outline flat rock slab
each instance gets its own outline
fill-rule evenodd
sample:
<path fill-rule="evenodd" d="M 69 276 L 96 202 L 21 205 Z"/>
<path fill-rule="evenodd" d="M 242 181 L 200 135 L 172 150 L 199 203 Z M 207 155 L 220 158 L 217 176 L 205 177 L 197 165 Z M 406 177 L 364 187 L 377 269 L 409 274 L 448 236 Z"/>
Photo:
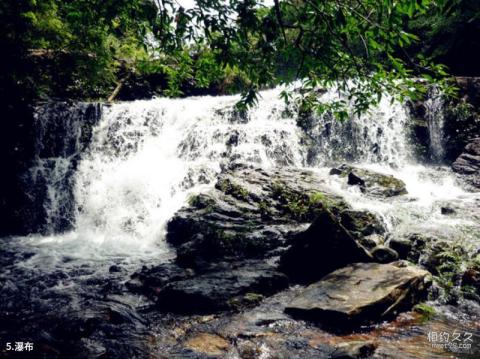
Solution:
<path fill-rule="evenodd" d="M 195 352 L 204 354 L 208 356 L 209 358 L 214 357 L 224 357 L 230 345 L 229 341 L 215 334 L 205 333 L 200 333 L 195 336 L 189 339 L 185 344 L 187 348 Z"/>
<path fill-rule="evenodd" d="M 406 266 L 402 261 L 389 264 L 369 263 L 356 263 L 335 271 L 327 275 L 318 282 L 309 286 L 288 304 L 285 310 L 289 314 L 311 320 L 320 322 L 327 327 L 341 329 L 389 318 L 402 309 L 407 309 L 423 298 L 430 283 L 430 275 L 427 271 L 411 266 Z"/>
<path fill-rule="evenodd" d="M 158 305 L 161 310 L 179 313 L 211 313 L 235 308 L 237 306 L 260 298 L 264 295 L 270 295 L 288 286 L 288 278 L 282 273 L 278 272 L 270 265 L 266 263 L 250 261 L 252 262 L 245 262 L 243 267 L 236 268 L 228 265 L 193 278 L 171 282 L 161 289 L 158 295 Z"/>

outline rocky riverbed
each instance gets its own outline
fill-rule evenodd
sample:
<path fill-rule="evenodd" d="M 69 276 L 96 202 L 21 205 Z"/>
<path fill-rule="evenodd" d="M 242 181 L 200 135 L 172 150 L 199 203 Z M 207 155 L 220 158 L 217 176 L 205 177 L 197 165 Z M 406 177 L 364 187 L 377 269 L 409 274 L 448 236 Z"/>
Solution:
<path fill-rule="evenodd" d="M 65 257 L 55 264 L 54 256 L 39 255 L 32 243 L 12 240 L 3 257 L 1 330 L 35 342 L 41 355 L 48 357 L 83 356 L 93 357 L 120 356 L 171 358 L 333 358 L 386 357 L 425 358 L 449 356 L 451 351 L 432 346 L 428 336 L 439 331 L 472 334 L 473 346 L 461 354 L 466 357 L 476 357 L 479 353 L 480 266 L 478 255 L 435 237 L 433 233 L 405 233 L 396 231 L 381 212 L 357 208 L 332 187 L 332 181 L 356 195 L 376 201 L 394 200 L 406 205 L 416 201 L 408 192 L 408 184 L 391 175 L 376 172 L 370 169 L 344 165 L 322 171 L 282 168 L 268 170 L 238 163 L 219 176 L 216 183 L 210 190 L 191 195 L 186 206 L 180 209 L 168 223 L 166 237 L 171 246 L 171 260 L 156 264 L 154 258 L 146 260 L 142 270 L 135 270 L 141 262 L 132 263 L 120 258 L 113 258 L 94 268 L 87 262 Z M 438 207 L 439 215 L 447 221 L 466 210 L 459 201 Z M 35 263 L 50 258 L 52 268 L 40 275 L 35 270 Z M 17 282 L 11 281 L 12 276 L 23 279 Z"/>

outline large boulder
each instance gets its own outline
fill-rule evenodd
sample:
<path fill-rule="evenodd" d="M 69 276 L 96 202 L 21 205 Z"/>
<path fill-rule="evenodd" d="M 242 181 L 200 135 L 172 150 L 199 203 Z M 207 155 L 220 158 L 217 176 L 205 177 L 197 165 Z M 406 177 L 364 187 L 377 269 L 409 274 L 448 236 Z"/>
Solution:
<path fill-rule="evenodd" d="M 167 240 L 176 250 L 177 255 L 174 262 L 151 268 L 145 268 L 132 276 L 132 280 L 127 283 L 130 290 L 144 294 L 157 301 L 162 310 L 177 312 L 214 312 L 242 307 L 285 288 L 288 284 L 288 276 L 303 282 L 316 280 L 327 273 L 349 263 L 372 260 L 367 250 L 357 243 L 361 237 L 384 232 L 381 222 L 374 215 L 367 212 L 353 210 L 338 196 L 329 192 L 322 181 L 314 172 L 289 168 L 267 170 L 240 165 L 236 166 L 220 175 L 215 187 L 205 193 L 191 196 L 187 205 L 178 211 L 167 226 Z"/>
<path fill-rule="evenodd" d="M 346 210 L 340 213 L 340 219 L 341 223 L 355 238 L 359 239 L 373 234 L 381 234 L 385 233 L 385 229 L 383 223 L 372 213 L 366 211 L 354 210 Z"/>
<path fill-rule="evenodd" d="M 237 267 L 233 264 L 223 264 L 217 265 L 210 271 L 195 277 L 173 281 L 162 288 L 158 294 L 158 305 L 161 310 L 182 313 L 208 313 L 237 308 L 243 305 L 248 305 L 252 300 L 256 301 L 264 295 L 270 295 L 288 286 L 288 280 L 285 275 L 277 271 L 269 264 L 259 261 L 248 261 Z"/>
<path fill-rule="evenodd" d="M 281 258 L 281 269 L 296 281 L 307 282 L 317 280 L 327 273 L 351 263 L 372 261 L 372 257 L 367 250 L 354 239 L 354 238 L 333 214 L 329 210 L 325 210 L 317 216 L 317 217 L 307 230 L 298 234 L 292 239 L 290 248 L 285 252 Z"/>
<path fill-rule="evenodd" d="M 409 308 L 414 304 L 425 297 L 427 289 L 431 282 L 429 272 L 415 267 L 406 265 L 400 262 L 389 264 L 367 263 L 356 263 L 330 273 L 318 282 L 309 286 L 289 303 L 285 310 L 289 314 L 309 320 L 321 322 L 325 327 L 340 327 L 347 328 L 388 318 L 405 309 Z"/>
<path fill-rule="evenodd" d="M 375 197 L 390 197 L 407 194 L 406 186 L 403 181 L 392 176 L 365 169 L 343 164 L 337 168 L 333 168 L 330 172 L 331 175 L 338 175 L 342 177 L 346 177 L 348 185 L 358 186 L 362 192 Z"/>
<path fill-rule="evenodd" d="M 291 169 L 278 169 L 267 171 L 263 169 L 239 166 L 220 176 L 214 188 L 206 193 L 192 196 L 189 201 L 189 205 L 179 210 L 168 224 L 167 231 L 167 241 L 177 247 L 177 262 L 184 267 L 199 268 L 212 261 L 270 257 L 278 254 L 285 245 L 286 239 L 304 230 L 325 207 L 337 215 L 350 208 L 341 198 L 328 191 L 322 181 L 313 172 Z"/>
<path fill-rule="evenodd" d="M 480 188 L 480 138 L 476 138 L 469 143 L 465 148 L 463 152 L 455 161 L 452 165 L 453 170 L 457 173 L 464 176 L 463 177 L 467 183 L 477 188 Z"/>

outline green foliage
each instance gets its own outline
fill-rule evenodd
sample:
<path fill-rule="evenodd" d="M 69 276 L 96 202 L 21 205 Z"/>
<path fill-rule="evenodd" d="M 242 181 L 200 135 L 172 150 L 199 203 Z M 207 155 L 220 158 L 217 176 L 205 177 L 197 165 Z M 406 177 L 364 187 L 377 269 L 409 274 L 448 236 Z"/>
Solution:
<path fill-rule="evenodd" d="M 250 194 L 248 190 L 239 185 L 232 182 L 231 180 L 227 179 L 222 179 L 217 183 L 216 187 L 226 194 L 230 195 L 240 200 L 247 201 L 249 200 L 250 196 Z"/>
<path fill-rule="evenodd" d="M 57 94 L 73 97 L 104 97 L 111 93 L 116 84 L 132 76 L 159 74 L 167 78 L 162 94 L 173 97 L 185 95 L 185 88 L 208 89 L 214 88 L 226 93 L 241 91 L 242 95 L 238 108 L 244 110 L 258 101 L 258 91 L 265 87 L 301 80 L 298 91 L 284 93 L 284 100 L 300 107 L 302 111 L 329 112 L 341 119 L 348 118 L 348 104 L 353 104 L 354 113 L 361 114 L 388 92 L 400 99 L 416 97 L 426 91 L 424 83 L 412 79 L 421 75 L 429 82 L 439 83 L 446 90 L 450 90 L 445 67 L 431 62 L 427 56 L 407 55 L 407 49 L 422 41 L 421 35 L 408 32 L 407 23 L 428 14 L 439 5 L 433 0 L 345 0 L 307 1 L 291 0 L 275 1 L 273 7 L 265 7 L 260 0 L 237 1 L 197 0 L 192 8 L 185 9 L 174 0 L 81 0 L 71 1 L 49 0 L 4 0 L 0 6 L 0 29 L 6 41 L 2 53 L 12 54 L 4 73 L 10 85 L 20 82 L 40 94 L 48 95 Z M 334 86 L 346 95 L 345 99 L 324 103 L 319 100 L 318 89 Z"/>
<path fill-rule="evenodd" d="M 215 204 L 215 200 L 209 197 L 204 194 L 199 194 L 195 195 L 190 195 L 187 201 L 188 204 L 198 209 L 205 209 L 207 213 L 211 212 L 213 211 L 213 207 Z"/>
<path fill-rule="evenodd" d="M 478 75 L 478 63 L 477 59 L 480 52 L 480 44 L 478 40 L 478 35 L 480 31 L 480 2 L 476 0 L 436 0 L 433 6 L 429 7 L 427 12 L 411 19 L 409 23 L 410 31 L 418 36 L 421 36 L 423 41 L 412 44 L 409 49 L 409 52 L 420 53 L 427 57 L 431 58 L 435 61 L 447 65 L 455 75 L 471 76 Z"/>
<path fill-rule="evenodd" d="M 404 49 L 421 39 L 417 36 L 406 32 L 405 23 L 418 15 L 425 14 L 434 5 L 433 1 L 404 0 L 395 2 L 380 0 L 364 0 L 356 2 L 337 0 L 319 2 L 309 1 L 285 0 L 268 9 L 264 8 L 256 1 L 239 2 L 235 1 L 221 5 L 216 2 L 202 1 L 191 12 L 192 16 L 200 16 L 207 27 L 206 36 L 213 49 L 221 51 L 222 61 L 239 66 L 247 75 L 252 84 L 243 94 L 241 107 L 257 103 L 256 91 L 263 87 L 289 82 L 296 78 L 303 79 L 298 94 L 290 93 L 288 101 L 297 103 L 300 109 L 313 108 L 320 113 L 330 112 L 342 120 L 348 117 L 348 103 L 353 104 L 354 113 L 363 113 L 373 104 L 377 103 L 386 92 L 402 100 L 406 97 L 414 98 L 426 91 L 424 84 L 413 80 L 413 76 L 424 76 L 430 82 L 438 82 L 447 92 L 451 88 L 445 78 L 446 72 L 444 66 L 432 64 L 426 57 L 413 58 L 406 55 Z M 319 101 L 317 89 L 336 85 L 346 94 L 346 99 L 325 103 Z M 233 17 L 239 18 L 235 23 L 228 20 Z"/>
<path fill-rule="evenodd" d="M 312 221 L 318 213 L 335 205 L 326 195 L 320 192 L 304 193 L 289 189 L 281 182 L 274 182 L 272 185 L 272 197 L 280 202 L 280 210 L 292 218 L 299 221 Z"/>
<path fill-rule="evenodd" d="M 436 312 L 435 308 L 425 303 L 420 303 L 416 305 L 415 305 L 413 309 L 416 312 L 422 315 L 422 319 L 425 320 L 429 320 L 433 318 L 435 316 Z"/>

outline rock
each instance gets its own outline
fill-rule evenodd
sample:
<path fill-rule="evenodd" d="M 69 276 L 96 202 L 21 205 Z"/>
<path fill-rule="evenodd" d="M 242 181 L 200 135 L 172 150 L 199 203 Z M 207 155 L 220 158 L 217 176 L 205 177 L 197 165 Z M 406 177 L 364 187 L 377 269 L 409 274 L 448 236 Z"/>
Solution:
<path fill-rule="evenodd" d="M 371 213 L 366 211 L 350 210 L 346 210 L 340 213 L 341 224 L 357 239 L 374 234 L 383 234 L 385 230 L 381 222 L 375 215 Z"/>
<path fill-rule="evenodd" d="M 399 259 L 399 254 L 394 250 L 388 247 L 381 245 L 379 245 L 372 249 L 371 254 L 374 258 L 377 261 L 381 263 L 387 263 L 395 261 Z"/>
<path fill-rule="evenodd" d="M 409 239 L 401 238 L 393 238 L 388 242 L 388 246 L 397 252 L 400 259 L 407 259 L 408 256 L 412 249 L 412 243 Z"/>
<path fill-rule="evenodd" d="M 196 352 L 208 355 L 208 357 L 223 357 L 227 351 L 230 346 L 230 342 L 219 335 L 207 333 L 199 333 L 187 340 L 184 344 L 185 347 Z"/>
<path fill-rule="evenodd" d="M 281 269 L 296 281 L 307 282 L 317 280 L 327 273 L 351 263 L 372 261 L 372 257 L 364 247 L 360 245 L 333 215 L 330 211 L 326 210 L 319 215 L 307 230 L 297 235 L 292 241 L 291 247 L 287 250 L 281 258 Z"/>
<path fill-rule="evenodd" d="M 216 265 L 208 272 L 195 277 L 172 282 L 166 285 L 158 294 L 158 306 L 161 310 L 179 313 L 210 313 L 239 307 L 242 303 L 249 304 L 253 299 L 258 300 L 260 295 L 270 295 L 288 286 L 288 278 L 283 274 L 275 270 L 272 266 L 261 261 L 250 261 L 246 263 L 240 262 L 241 267 L 236 267 L 232 263 Z"/>
<path fill-rule="evenodd" d="M 462 285 L 467 285 L 475 287 L 480 293 L 480 270 L 470 268 L 466 270 L 463 274 L 462 279 Z"/>
<path fill-rule="evenodd" d="M 343 173 L 342 169 L 334 168 L 332 168 L 329 172 L 330 175 L 342 175 Z"/>
<path fill-rule="evenodd" d="M 469 103 L 476 107 L 480 107 L 480 77 L 465 77 L 459 76 L 455 78 L 456 84 L 459 88 L 460 95 L 464 101 Z"/>
<path fill-rule="evenodd" d="M 389 197 L 407 194 L 406 186 L 404 182 L 392 176 L 344 164 L 339 167 L 330 171 L 330 174 L 340 175 L 342 177 L 347 177 L 348 179 L 347 183 L 350 185 L 358 185 L 361 191 L 372 196 L 379 197 Z"/>
<path fill-rule="evenodd" d="M 453 208 L 449 207 L 441 207 L 441 214 L 446 215 L 454 214 L 455 212 L 455 210 Z"/>
<path fill-rule="evenodd" d="M 334 359 L 349 359 L 366 358 L 371 356 L 376 350 L 377 346 L 374 342 L 370 341 L 352 341 L 339 344 L 334 351 L 330 357 L 330 358 Z"/>
<path fill-rule="evenodd" d="M 190 269 L 182 268 L 173 263 L 166 263 L 161 265 L 149 268 L 145 267 L 139 272 L 133 274 L 131 280 L 126 283 L 128 289 L 132 291 L 156 298 L 157 295 L 168 283 L 176 281 L 183 280 L 193 277 L 195 273 Z"/>
<path fill-rule="evenodd" d="M 369 323 L 389 318 L 401 310 L 410 308 L 426 295 L 426 291 L 431 282 L 429 273 L 416 267 L 407 266 L 400 262 L 390 264 L 366 263 L 358 263 L 350 265 L 327 275 L 318 282 L 309 286 L 288 304 L 285 311 L 294 316 L 320 322 L 327 327 L 342 327 L 346 329 L 360 324 Z"/>
<path fill-rule="evenodd" d="M 239 164 L 220 176 L 214 188 L 207 193 L 193 196 L 189 199 L 189 204 L 177 212 L 167 226 L 167 241 L 177 247 L 177 262 L 182 266 L 198 269 L 212 261 L 270 257 L 278 254 L 286 245 L 286 240 L 296 233 L 301 232 L 315 218 L 316 214 L 326 208 L 337 214 L 350 208 L 341 198 L 327 191 L 323 183 L 313 172 L 290 169 L 263 170 Z"/>
<path fill-rule="evenodd" d="M 389 247 L 396 251 L 401 259 L 407 259 L 410 261 L 417 263 L 421 255 L 424 251 L 427 245 L 430 246 L 438 240 L 436 238 L 426 234 L 416 233 L 409 233 L 402 236 L 391 238 L 387 243 Z"/>
<path fill-rule="evenodd" d="M 475 300 L 480 302 L 480 268 L 467 268 L 462 275 L 461 283 L 462 289 L 463 294 L 465 298 Z"/>
<path fill-rule="evenodd" d="M 429 134 L 428 123 L 425 116 L 426 114 L 426 109 L 425 105 L 423 101 L 407 101 L 407 105 L 409 109 L 411 120 L 409 123 L 410 136 L 411 135 L 413 140 L 411 144 L 413 150 L 419 160 L 426 162 L 428 158 L 429 143 L 430 141 Z"/>
<path fill-rule="evenodd" d="M 372 234 L 370 235 L 358 238 L 358 242 L 363 246 L 368 249 L 372 249 L 377 246 L 380 245 L 384 244 L 385 241 L 383 236 L 376 234 Z"/>
<path fill-rule="evenodd" d="M 480 138 L 477 138 L 468 143 L 463 152 L 455 161 L 452 165 L 452 170 L 461 175 L 464 181 L 473 187 L 480 188 Z"/>
<path fill-rule="evenodd" d="M 122 271 L 122 268 L 120 266 L 116 265 L 113 265 L 109 267 L 109 272 L 112 273 L 117 273 Z"/>

